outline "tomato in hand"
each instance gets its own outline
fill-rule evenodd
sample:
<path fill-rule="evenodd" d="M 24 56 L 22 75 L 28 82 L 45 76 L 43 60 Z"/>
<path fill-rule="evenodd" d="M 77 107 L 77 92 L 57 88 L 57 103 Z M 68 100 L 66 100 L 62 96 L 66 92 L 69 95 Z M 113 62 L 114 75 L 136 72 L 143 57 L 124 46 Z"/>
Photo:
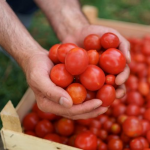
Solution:
<path fill-rule="evenodd" d="M 116 93 L 114 87 L 110 85 L 104 85 L 97 93 L 96 97 L 102 101 L 102 105 L 100 106 L 106 107 L 111 105 L 115 99 L 116 97 Z"/>
<path fill-rule="evenodd" d="M 103 85 L 105 81 L 105 75 L 103 71 L 97 66 L 93 65 L 89 65 L 85 71 L 80 75 L 80 81 L 84 86 L 85 88 L 91 91 L 99 90 Z"/>
<path fill-rule="evenodd" d="M 58 64 L 56 65 L 52 68 L 50 73 L 50 77 L 53 83 L 54 83 L 58 86 L 62 87 L 63 88 L 67 87 L 73 80 L 73 75 L 70 74 L 66 69 L 64 64 Z"/>
<path fill-rule="evenodd" d="M 86 132 L 82 132 L 76 136 L 75 143 L 75 147 L 80 148 L 86 150 L 96 150 L 97 146 L 97 141 L 98 141 L 96 136 L 92 133 L 89 131 L 84 131 Z"/>
<path fill-rule="evenodd" d="M 60 62 L 58 58 L 57 53 L 58 49 L 61 44 L 55 44 L 55 45 L 51 47 L 49 51 L 49 55 L 48 55 L 52 62 L 56 64 Z"/>
<path fill-rule="evenodd" d="M 73 83 L 69 85 L 66 90 L 69 94 L 71 97 L 73 101 L 73 104 L 78 104 L 82 103 L 85 99 L 87 95 L 87 92 L 84 86 L 78 83 Z"/>
<path fill-rule="evenodd" d="M 56 132 L 60 134 L 61 135 L 66 136 L 70 136 L 74 131 L 74 122 L 71 120 L 66 118 L 62 118 L 57 122 L 56 127 Z"/>
<path fill-rule="evenodd" d="M 39 121 L 35 128 L 36 135 L 39 137 L 42 137 L 43 138 L 46 134 L 51 133 L 52 133 L 54 129 L 52 123 L 49 121 L 45 119 L 40 121 Z"/>
<path fill-rule="evenodd" d="M 111 139 L 108 143 L 108 149 L 111 150 L 123 150 L 123 142 L 119 139 Z"/>
<path fill-rule="evenodd" d="M 87 36 L 84 40 L 84 46 L 86 50 L 91 50 L 95 49 L 95 50 L 99 51 L 101 47 L 100 38 L 98 35 L 94 34 L 91 34 Z"/>
<path fill-rule="evenodd" d="M 102 69 L 106 72 L 110 74 L 114 74 L 112 75 L 118 74 L 123 71 L 126 65 L 126 60 L 124 56 L 121 51 L 118 50 L 114 48 L 109 48 L 111 49 L 108 49 L 104 52 L 102 54 L 100 58 L 99 64 Z"/>
<path fill-rule="evenodd" d="M 88 56 L 87 51 L 83 50 L 85 49 L 79 48 L 74 48 L 70 50 L 67 54 L 65 58 L 65 66 L 68 72 L 72 74 L 73 75 L 78 75 L 82 73 L 86 70 L 87 66 L 88 66 L 89 60 Z"/>
<path fill-rule="evenodd" d="M 60 62 L 65 63 L 65 58 L 68 52 L 72 49 L 76 47 L 78 47 L 74 44 L 70 43 L 66 43 L 61 45 L 60 45 L 57 51 L 57 56 Z"/>
<path fill-rule="evenodd" d="M 89 50 L 87 53 L 89 57 L 89 64 L 93 65 L 97 65 L 99 61 L 100 55 L 99 57 L 99 53 L 95 50 Z"/>
<path fill-rule="evenodd" d="M 115 34 L 108 32 L 109 33 L 105 33 L 101 38 L 101 46 L 106 49 L 111 48 L 117 48 L 118 47 L 120 42 L 119 39 Z"/>
<path fill-rule="evenodd" d="M 59 135 L 52 133 L 50 133 L 46 135 L 45 134 L 44 139 L 51 141 L 58 142 L 56 143 L 61 143 L 61 139 Z"/>
<path fill-rule="evenodd" d="M 105 83 L 110 85 L 115 86 L 115 76 L 113 75 L 108 75 L 104 78 L 106 78 Z"/>
<path fill-rule="evenodd" d="M 33 112 L 32 112 L 28 114 L 24 117 L 23 122 L 23 126 L 25 130 L 32 130 L 30 131 L 34 130 L 35 127 L 39 121 L 39 118 L 37 114 Z"/>

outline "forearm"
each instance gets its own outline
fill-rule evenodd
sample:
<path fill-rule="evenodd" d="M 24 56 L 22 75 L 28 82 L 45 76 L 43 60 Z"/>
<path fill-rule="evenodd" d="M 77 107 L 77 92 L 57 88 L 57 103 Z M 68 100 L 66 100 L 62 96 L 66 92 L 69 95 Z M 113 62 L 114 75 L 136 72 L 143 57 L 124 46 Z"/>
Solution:
<path fill-rule="evenodd" d="M 0 0 L 0 45 L 16 60 L 23 69 L 25 69 L 26 60 L 27 60 L 30 55 L 38 50 L 39 50 L 40 45 L 34 40 L 25 28 L 20 22 L 14 13 L 10 8 L 7 3 L 3 0 Z"/>
<path fill-rule="evenodd" d="M 39 6 L 45 14 L 48 19 L 48 20 L 54 29 L 58 37 L 61 41 L 69 34 L 73 34 L 79 29 L 89 24 L 86 18 L 83 14 L 81 10 L 80 5 L 78 1 L 79 0 L 43 0 L 35 0 L 35 1 Z"/>

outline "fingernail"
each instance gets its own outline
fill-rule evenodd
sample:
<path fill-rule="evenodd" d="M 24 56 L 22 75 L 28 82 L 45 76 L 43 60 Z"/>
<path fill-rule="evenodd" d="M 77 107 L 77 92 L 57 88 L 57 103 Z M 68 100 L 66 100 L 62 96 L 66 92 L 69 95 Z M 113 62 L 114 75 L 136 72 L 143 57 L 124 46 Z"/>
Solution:
<path fill-rule="evenodd" d="M 60 105 L 64 106 L 65 107 L 70 108 L 72 106 L 72 102 L 66 98 L 65 97 L 61 97 L 59 101 Z"/>
<path fill-rule="evenodd" d="M 131 58 L 130 51 L 128 51 L 127 56 L 130 64 L 131 61 Z"/>
<path fill-rule="evenodd" d="M 102 105 L 102 101 L 101 100 L 97 100 L 95 104 L 96 105 L 94 109 L 95 109 Z"/>

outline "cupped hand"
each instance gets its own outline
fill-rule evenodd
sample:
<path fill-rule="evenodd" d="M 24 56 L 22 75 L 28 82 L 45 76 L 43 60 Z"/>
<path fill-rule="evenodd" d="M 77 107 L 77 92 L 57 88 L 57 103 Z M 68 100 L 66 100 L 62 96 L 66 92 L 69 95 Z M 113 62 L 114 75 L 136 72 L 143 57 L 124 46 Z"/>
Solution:
<path fill-rule="evenodd" d="M 117 35 L 120 41 L 119 48 L 119 50 L 124 54 L 127 63 L 125 68 L 124 71 L 117 75 L 116 78 L 115 83 L 116 81 L 116 85 L 118 85 L 118 88 L 116 90 L 116 98 L 120 98 L 124 96 L 126 92 L 126 89 L 124 84 L 126 80 L 127 80 L 130 73 L 130 70 L 127 64 L 131 62 L 130 49 L 130 45 L 128 41 L 117 31 L 111 28 L 95 25 L 87 25 L 85 26 L 79 30 L 73 35 L 69 35 L 65 38 L 63 42 L 66 43 L 74 43 L 79 46 L 84 48 L 83 42 L 85 37 L 89 35 L 90 34 L 97 34 L 101 37 L 104 34 L 108 32 L 109 32 L 113 33 Z"/>
<path fill-rule="evenodd" d="M 100 100 L 96 99 L 90 100 L 81 104 L 77 105 L 73 105 L 72 100 L 68 93 L 62 88 L 55 85 L 50 79 L 50 72 L 53 66 L 53 62 L 49 59 L 47 51 L 42 49 L 41 51 L 34 53 L 34 55 L 31 54 L 31 55 L 26 62 L 26 67 L 25 72 L 28 84 L 29 84 L 33 91 L 39 108 L 43 111 L 46 112 L 54 113 L 54 114 L 58 115 L 72 119 L 83 119 L 95 117 L 107 111 L 108 108 L 100 107 L 99 107 L 102 103 Z"/>

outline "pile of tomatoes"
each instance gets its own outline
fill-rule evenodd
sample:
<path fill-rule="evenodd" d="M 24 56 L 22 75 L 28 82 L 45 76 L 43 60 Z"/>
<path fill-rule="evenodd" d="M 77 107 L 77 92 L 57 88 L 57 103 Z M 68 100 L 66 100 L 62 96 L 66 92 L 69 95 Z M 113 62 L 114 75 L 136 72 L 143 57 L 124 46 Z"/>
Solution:
<path fill-rule="evenodd" d="M 131 53 L 132 61 L 129 66 L 130 66 L 131 72 L 129 77 L 126 83 L 127 93 L 123 98 L 119 99 L 115 99 L 109 108 L 107 112 L 95 118 L 75 120 L 73 120 L 61 117 L 54 114 L 48 113 L 43 112 L 38 108 L 36 102 L 34 105 L 31 112 L 26 115 L 23 121 L 23 125 L 25 133 L 31 135 L 35 136 L 52 141 L 87 150 L 150 150 L 150 36 L 145 36 L 143 39 L 131 38 L 129 40 L 131 44 Z M 78 77 L 74 76 L 75 80 L 70 85 L 76 82 L 80 84 L 82 83 Z M 104 85 L 110 85 L 106 80 Z M 102 70 L 105 74 L 106 77 L 108 75 Z M 93 91 L 85 90 L 94 93 Z M 94 65 L 99 67 L 101 65 Z M 85 98 L 88 99 L 87 97 L 92 97 L 88 96 Z M 101 56 L 105 51 L 101 55 Z"/>
<path fill-rule="evenodd" d="M 88 35 L 84 40 L 83 45 L 84 49 L 79 47 L 74 44 L 70 43 L 61 44 L 57 44 L 52 47 L 49 52 L 49 57 L 55 65 L 51 70 L 50 75 L 51 80 L 58 86 L 62 87 L 68 92 L 72 99 L 74 104 L 79 104 L 86 100 L 97 98 L 102 100 L 102 106 L 110 106 L 115 99 L 116 98 L 115 93 L 115 89 L 117 85 L 115 85 L 115 76 L 124 70 L 126 64 L 126 60 L 124 56 L 121 51 L 117 49 L 119 45 L 119 38 L 115 34 L 111 33 L 105 33 L 101 38 L 95 34 Z"/>

